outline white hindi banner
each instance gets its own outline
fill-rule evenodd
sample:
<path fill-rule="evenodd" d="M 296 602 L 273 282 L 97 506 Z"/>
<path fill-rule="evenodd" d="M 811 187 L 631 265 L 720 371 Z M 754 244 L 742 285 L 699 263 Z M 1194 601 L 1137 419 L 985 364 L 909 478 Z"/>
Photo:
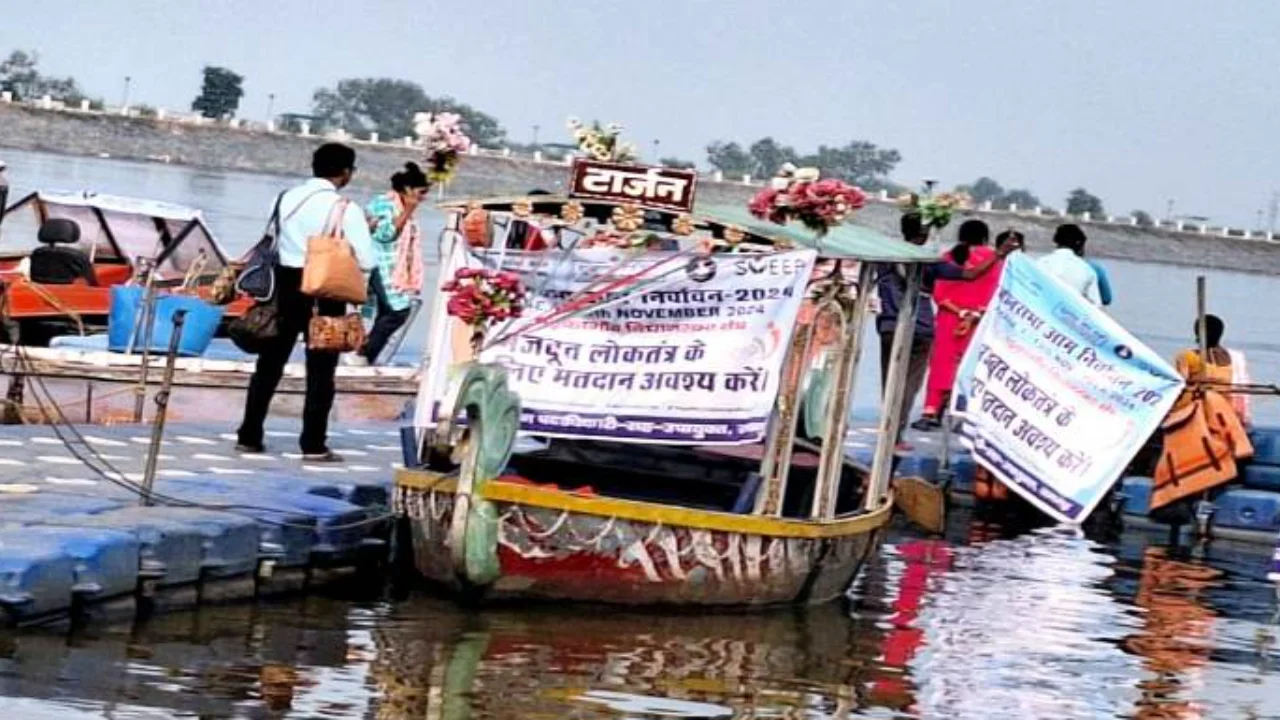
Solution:
<path fill-rule="evenodd" d="M 465 250 L 460 242 L 442 270 L 442 279 L 464 266 L 498 268 L 519 273 L 528 293 L 524 317 L 491 333 L 495 339 L 515 330 L 513 337 L 485 349 L 480 359 L 507 367 L 509 387 L 521 396 L 521 431 L 542 436 L 673 444 L 746 444 L 762 440 L 779 390 L 782 366 L 817 254 L 809 249 L 764 255 L 718 254 L 708 257 L 653 252 L 631 257 L 612 250 L 587 250 L 570 253 Z M 466 326 L 445 314 L 443 297 L 437 303 L 431 334 L 431 368 L 418 404 L 430 403 L 430 416 L 419 415 L 419 426 L 435 425 L 449 368 L 471 358 Z M 541 327 L 525 329 L 584 290 L 602 289 L 608 279 L 637 276 L 654 281 L 632 292 L 623 289 L 603 295 L 587 312 Z"/>
<path fill-rule="evenodd" d="M 1182 379 L 1170 365 L 1098 308 L 1019 253 L 1006 262 L 999 291 L 977 329 L 957 375 L 952 410 L 961 420 L 960 438 L 993 475 L 1056 520 L 1074 524 L 1083 522 L 1120 476 L 1136 452 L 1158 427 L 1185 385 Z"/>

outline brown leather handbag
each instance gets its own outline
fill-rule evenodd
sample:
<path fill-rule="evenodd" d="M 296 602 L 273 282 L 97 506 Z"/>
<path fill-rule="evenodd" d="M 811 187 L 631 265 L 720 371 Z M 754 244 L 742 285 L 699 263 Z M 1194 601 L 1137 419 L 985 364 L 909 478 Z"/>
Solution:
<path fill-rule="evenodd" d="M 340 301 L 360 305 L 367 301 L 367 280 L 343 231 L 343 221 L 349 202 L 341 199 L 335 203 L 325 228 L 320 235 L 309 238 L 305 257 L 300 291 L 310 297 Z"/>
<path fill-rule="evenodd" d="M 308 349 L 326 352 L 355 352 L 365 345 L 366 333 L 361 316 L 357 313 L 350 313 L 342 317 L 313 316 L 309 323 L 307 345 Z"/>

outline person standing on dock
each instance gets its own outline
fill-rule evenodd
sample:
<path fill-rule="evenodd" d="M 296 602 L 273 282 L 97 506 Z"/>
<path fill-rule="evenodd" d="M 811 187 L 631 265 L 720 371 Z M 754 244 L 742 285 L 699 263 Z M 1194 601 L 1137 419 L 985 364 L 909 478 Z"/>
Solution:
<path fill-rule="evenodd" d="M 970 281 L 986 274 L 1006 255 L 1021 246 L 1019 237 L 1006 244 L 1002 244 L 997 253 L 969 268 L 947 261 L 934 263 L 925 267 L 921 291 L 915 311 L 915 330 L 908 358 L 907 376 L 897 438 L 899 450 L 906 451 L 911 449 L 901 441 L 909 420 L 909 415 L 924 385 L 935 334 L 935 317 L 931 294 L 936 280 Z M 897 264 L 881 264 L 876 267 L 876 287 L 880 302 L 880 310 L 876 322 L 880 343 L 881 388 L 883 393 L 886 386 L 893 338 L 900 316 L 901 301 L 906 290 L 906 269 Z M 919 213 L 907 213 L 899 220 L 903 240 L 914 245 L 924 245 L 929 236 Z"/>
<path fill-rule="evenodd" d="M 348 185 L 355 171 L 356 151 L 345 145 L 330 142 L 316 149 L 312 162 L 313 178 L 279 196 L 275 213 L 279 214 L 277 245 L 279 263 L 275 268 L 275 298 L 278 308 L 278 334 L 271 346 L 260 352 L 249 386 L 243 420 L 239 429 L 236 450 L 243 453 L 264 453 L 264 425 L 273 395 L 300 334 L 306 338 L 313 313 L 336 318 L 346 314 L 346 303 L 309 297 L 300 292 L 308 240 L 329 231 L 330 219 L 344 200 L 338 191 Z M 340 462 L 344 459 L 327 446 L 327 425 L 335 394 L 335 374 L 339 357 L 338 353 L 306 349 L 306 388 L 300 444 L 305 462 Z M 347 203 L 338 222 L 362 270 L 368 273 L 375 267 L 375 255 L 365 214 L 357 204 Z"/>
<path fill-rule="evenodd" d="M 1063 224 L 1056 229 L 1053 241 L 1057 249 L 1051 253 L 1039 259 L 1038 264 L 1041 269 L 1063 282 L 1095 305 L 1100 305 L 1098 273 L 1084 258 L 1084 253 L 1087 237 L 1077 224 Z"/>
<path fill-rule="evenodd" d="M 409 319 L 413 302 L 420 296 L 423 282 L 422 255 L 422 233 L 414 217 L 419 206 L 429 193 L 431 183 L 417 164 L 411 162 L 391 177 L 392 191 L 374 198 L 366 208 L 377 264 L 370 280 L 370 300 L 365 312 L 372 310 L 374 321 L 365 346 L 359 354 L 367 364 L 374 365 L 391 338 Z"/>

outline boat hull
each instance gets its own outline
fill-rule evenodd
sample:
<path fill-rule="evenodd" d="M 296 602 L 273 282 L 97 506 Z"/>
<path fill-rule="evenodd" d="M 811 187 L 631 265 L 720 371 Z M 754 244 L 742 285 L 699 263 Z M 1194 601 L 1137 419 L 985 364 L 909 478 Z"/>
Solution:
<path fill-rule="evenodd" d="M 483 587 L 476 587 L 458 574 L 451 540 L 455 509 L 462 504 L 447 483 L 431 489 L 398 486 L 397 505 L 410 524 L 415 564 L 422 577 L 454 590 L 481 594 L 485 600 L 524 599 L 610 603 L 622 605 L 756 607 L 829 601 L 843 595 L 876 545 L 890 516 L 888 507 L 848 520 L 825 523 L 802 523 L 552 492 L 495 482 L 483 491 L 496 519 L 497 579 Z"/>

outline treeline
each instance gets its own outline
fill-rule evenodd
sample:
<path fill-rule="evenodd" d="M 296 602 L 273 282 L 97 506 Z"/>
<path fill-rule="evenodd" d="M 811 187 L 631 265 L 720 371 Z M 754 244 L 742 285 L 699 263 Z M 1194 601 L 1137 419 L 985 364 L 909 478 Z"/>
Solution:
<path fill-rule="evenodd" d="M 737 142 L 715 141 L 706 147 L 707 164 L 729 177 L 770 178 L 785 164 L 790 163 L 800 167 L 818 167 L 827 176 L 839 178 L 868 190 L 901 190 L 887 177 L 901 160 L 901 154 L 896 149 L 882 148 L 871 142 L 856 140 L 839 147 L 819 146 L 815 152 L 802 154 L 770 137 L 764 137 L 745 147 Z"/>

